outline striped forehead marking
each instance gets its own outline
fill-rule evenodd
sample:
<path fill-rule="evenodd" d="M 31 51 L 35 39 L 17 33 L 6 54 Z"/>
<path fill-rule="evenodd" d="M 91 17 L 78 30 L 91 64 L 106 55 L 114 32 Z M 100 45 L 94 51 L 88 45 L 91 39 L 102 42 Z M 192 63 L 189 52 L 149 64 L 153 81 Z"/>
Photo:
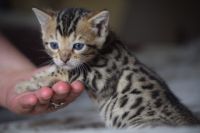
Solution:
<path fill-rule="evenodd" d="M 87 9 L 77 8 L 69 8 L 62 10 L 58 13 L 57 20 L 57 29 L 63 37 L 64 36 L 69 36 L 72 32 L 76 30 L 76 26 L 81 17 L 82 17 L 89 13 L 91 11 L 85 10 Z"/>

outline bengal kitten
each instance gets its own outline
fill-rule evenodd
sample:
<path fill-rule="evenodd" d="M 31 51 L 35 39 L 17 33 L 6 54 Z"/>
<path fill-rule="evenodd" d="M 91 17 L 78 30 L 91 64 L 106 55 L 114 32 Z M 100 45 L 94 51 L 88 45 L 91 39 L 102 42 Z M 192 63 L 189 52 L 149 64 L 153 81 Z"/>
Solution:
<path fill-rule="evenodd" d="M 163 80 L 155 73 L 136 59 L 120 40 L 115 35 L 109 28 L 109 11 L 105 10 L 101 11 L 91 11 L 79 8 L 69 8 L 56 12 L 45 12 L 35 8 L 33 10 L 41 26 L 42 37 L 46 51 L 52 58 L 55 64 L 49 69 L 34 75 L 31 80 L 22 82 L 21 84 L 18 84 L 16 88 L 19 93 L 26 91 L 33 91 L 43 86 L 52 86 L 52 84 L 60 80 L 68 82 L 72 82 L 76 80 L 80 80 L 84 83 L 91 98 L 95 100 L 107 126 L 114 128 L 123 128 L 164 125 L 170 125 L 174 126 L 179 125 L 194 125 L 199 124 L 199 120 L 182 104 L 170 90 Z"/>

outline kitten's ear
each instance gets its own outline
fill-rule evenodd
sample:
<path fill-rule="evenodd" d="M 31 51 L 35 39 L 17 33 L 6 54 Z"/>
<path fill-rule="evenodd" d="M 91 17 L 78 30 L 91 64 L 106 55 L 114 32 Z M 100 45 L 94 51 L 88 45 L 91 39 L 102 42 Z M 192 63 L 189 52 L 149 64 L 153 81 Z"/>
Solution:
<path fill-rule="evenodd" d="M 94 31 L 96 31 L 99 36 L 103 35 L 104 34 L 108 31 L 109 19 L 109 11 L 105 10 L 101 11 L 97 13 L 90 18 L 89 19 L 88 21 L 90 22 Z"/>
<path fill-rule="evenodd" d="M 36 8 L 32 8 L 32 9 L 36 16 L 41 26 L 41 27 L 45 27 L 50 19 L 52 18 L 50 15 Z"/>

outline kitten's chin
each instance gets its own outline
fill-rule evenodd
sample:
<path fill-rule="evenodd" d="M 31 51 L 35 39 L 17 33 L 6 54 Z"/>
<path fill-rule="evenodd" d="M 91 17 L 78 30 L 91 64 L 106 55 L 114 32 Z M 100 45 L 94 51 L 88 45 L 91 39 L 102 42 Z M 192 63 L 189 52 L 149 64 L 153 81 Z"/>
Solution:
<path fill-rule="evenodd" d="M 54 61 L 54 63 L 58 66 L 63 68 L 67 70 L 72 70 L 81 65 L 80 64 L 79 62 L 70 62 L 64 63 L 60 61 L 56 61 L 58 60 Z"/>
<path fill-rule="evenodd" d="M 76 68 L 75 66 L 64 64 L 55 64 L 58 66 L 63 68 L 67 70 L 72 70 Z"/>
<path fill-rule="evenodd" d="M 70 70 L 71 70 L 75 68 L 74 66 L 68 63 L 68 64 L 63 63 L 63 62 L 58 60 L 54 60 L 55 65 L 56 65 L 65 69 Z"/>
<path fill-rule="evenodd" d="M 65 65 L 63 65 L 62 67 L 67 70 L 72 70 L 76 67 Z"/>
<path fill-rule="evenodd" d="M 63 65 L 58 65 L 58 66 L 70 71 L 71 70 L 76 69 L 74 68 L 78 67 L 70 64 L 61 64 Z"/>

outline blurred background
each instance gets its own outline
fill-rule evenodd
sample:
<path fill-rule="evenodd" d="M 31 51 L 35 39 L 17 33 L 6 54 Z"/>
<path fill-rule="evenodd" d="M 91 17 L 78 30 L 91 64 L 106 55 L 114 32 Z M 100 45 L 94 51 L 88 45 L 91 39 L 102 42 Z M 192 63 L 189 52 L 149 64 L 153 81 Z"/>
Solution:
<path fill-rule="evenodd" d="M 149 1 L 141 0 L 128 0 L 124 1 L 120 0 L 111 1 L 103 0 L 100 1 L 96 0 L 83 0 L 85 1 L 77 0 L 32 0 L 0 0 L 0 31 L 6 36 L 29 57 L 30 57 L 33 62 L 39 65 L 43 60 L 35 57 L 35 51 L 27 51 L 27 49 L 34 49 L 41 48 L 41 43 L 39 31 L 39 25 L 31 9 L 31 8 L 36 7 L 42 9 L 48 8 L 58 10 L 68 7 L 80 7 L 87 8 L 93 10 L 97 10 L 106 9 L 110 10 L 111 14 L 111 25 L 113 30 L 117 32 L 120 37 L 132 48 L 136 50 L 137 49 L 149 44 L 169 45 L 170 44 L 183 45 L 192 40 L 197 39 L 200 35 L 200 11 L 199 4 L 198 0 L 183 1 L 177 0 L 153 0 Z"/>
<path fill-rule="evenodd" d="M 183 1 L 179 0 L 150 0 L 152 1 L 144 0 L 115 0 L 113 1 L 103 0 L 37 0 L 0 0 L 0 33 L 4 35 L 16 47 L 34 63 L 38 66 L 41 66 L 46 60 L 47 55 L 39 51 L 43 48 L 41 43 L 40 28 L 38 23 L 31 9 L 34 7 L 42 9 L 49 9 L 59 10 L 68 7 L 81 7 L 95 10 L 108 9 L 111 13 L 111 27 L 142 61 L 154 69 L 167 81 L 174 92 L 186 105 L 192 108 L 192 110 L 198 114 L 200 111 L 200 54 L 200 5 L 198 0 Z M 3 123 L 14 120 L 26 119 L 30 117 L 17 116 L 5 110 L 1 110 L 0 115 L 0 122 Z M 75 104 L 71 105 L 76 111 L 78 107 L 84 107 L 88 112 L 89 107 L 93 108 L 86 95 L 84 94 Z M 38 117 L 47 117 L 45 114 Z M 85 105 L 80 103 L 85 100 Z M 70 113 L 70 107 L 66 109 Z M 60 114 L 57 112 L 56 116 Z M 96 118 L 94 114 L 94 120 Z"/>

